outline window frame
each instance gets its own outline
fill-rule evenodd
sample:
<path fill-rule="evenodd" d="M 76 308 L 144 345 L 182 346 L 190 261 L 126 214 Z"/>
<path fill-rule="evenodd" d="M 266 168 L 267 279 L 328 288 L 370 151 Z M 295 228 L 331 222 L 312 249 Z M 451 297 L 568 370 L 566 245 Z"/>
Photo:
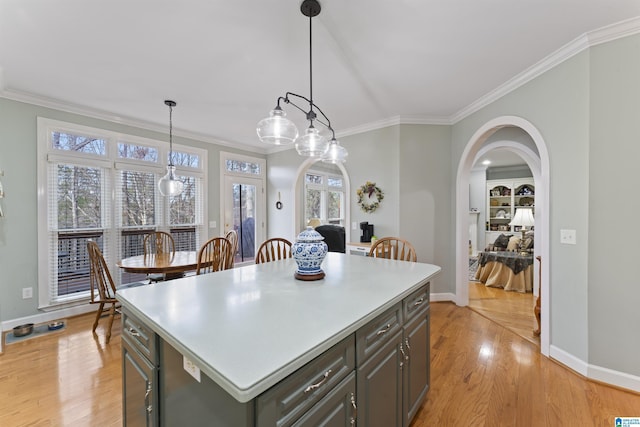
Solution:
<path fill-rule="evenodd" d="M 55 165 L 60 163 L 84 167 L 99 167 L 103 169 L 104 200 L 101 200 L 103 240 L 104 244 L 103 253 L 117 286 L 120 282 L 120 272 L 116 264 L 120 257 L 123 230 L 138 227 L 122 226 L 122 190 L 121 171 L 126 170 L 153 173 L 155 182 L 166 173 L 166 161 L 169 151 L 169 141 L 163 141 L 41 117 L 37 117 L 37 178 L 38 198 L 37 202 L 38 218 L 38 308 L 43 309 L 53 309 L 69 305 L 84 304 L 88 302 L 89 291 L 81 292 L 69 297 L 53 298 L 57 278 L 49 280 L 52 272 L 57 272 L 56 255 L 57 238 L 51 233 L 60 233 L 49 219 L 53 215 L 57 215 L 57 206 L 55 201 L 50 200 L 56 187 L 52 181 Z M 190 176 L 196 178 L 196 190 L 195 223 L 187 226 L 195 228 L 195 237 L 198 242 L 206 238 L 208 218 L 207 211 L 207 150 L 173 143 L 173 151 L 199 156 L 198 167 L 176 165 L 177 176 Z M 99 138 L 105 141 L 105 155 L 53 149 L 52 136 L 54 132 Z M 155 224 L 149 228 L 166 231 L 177 228 L 184 228 L 186 224 L 176 225 L 169 223 L 169 198 L 160 195 L 155 184 L 154 188 Z M 120 143 L 154 148 L 158 150 L 157 161 L 142 160 L 119 157 L 118 147 Z"/>
<path fill-rule="evenodd" d="M 307 192 L 310 188 L 321 192 L 320 203 L 321 217 L 319 219 L 322 224 L 334 224 L 346 226 L 346 208 L 345 204 L 347 199 L 346 193 L 347 189 L 345 183 L 345 176 L 318 169 L 310 168 L 303 173 L 302 198 L 303 203 L 302 212 L 304 223 L 308 224 L 311 218 L 306 218 L 307 208 L 306 204 L 307 198 Z M 340 199 L 341 207 L 340 212 L 341 216 L 338 218 L 329 218 L 329 194 L 331 191 L 340 193 Z M 308 183 L 306 179 L 307 175 L 317 175 L 322 176 L 322 184 Z M 328 185 L 330 178 L 339 180 L 343 183 L 340 187 Z"/>

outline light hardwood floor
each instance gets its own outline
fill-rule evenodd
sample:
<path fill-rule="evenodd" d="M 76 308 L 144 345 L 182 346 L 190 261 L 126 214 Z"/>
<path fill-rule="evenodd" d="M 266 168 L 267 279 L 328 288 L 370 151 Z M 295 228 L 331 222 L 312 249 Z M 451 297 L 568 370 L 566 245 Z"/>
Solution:
<path fill-rule="evenodd" d="M 532 293 L 506 292 L 502 288 L 488 287 L 479 282 L 469 281 L 469 307 L 474 311 L 514 332 L 524 338 L 540 347 L 540 338 L 533 335 L 533 331 L 538 328 L 534 313 L 535 298 Z"/>
<path fill-rule="evenodd" d="M 431 307 L 431 389 L 412 427 L 443 426 L 611 426 L 615 415 L 640 416 L 640 396 L 588 381 L 539 354 L 535 345 L 469 309 L 458 307 L 450 303 L 433 303 Z M 116 319 L 110 344 L 104 345 L 103 318 L 96 338 L 91 334 L 92 314 L 69 319 L 66 329 L 44 336 L 6 346 L 0 358 L 0 426 L 121 426 L 121 390 L 120 319 Z"/>

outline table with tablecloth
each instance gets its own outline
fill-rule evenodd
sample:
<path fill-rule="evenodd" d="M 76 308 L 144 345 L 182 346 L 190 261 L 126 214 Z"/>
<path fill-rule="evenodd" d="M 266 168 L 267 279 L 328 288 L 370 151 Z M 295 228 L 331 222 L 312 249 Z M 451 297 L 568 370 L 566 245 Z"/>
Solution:
<path fill-rule="evenodd" d="M 474 278 L 489 287 L 502 287 L 506 291 L 529 292 L 533 291 L 533 254 L 522 254 L 518 252 L 480 252 L 478 255 L 478 268 Z"/>

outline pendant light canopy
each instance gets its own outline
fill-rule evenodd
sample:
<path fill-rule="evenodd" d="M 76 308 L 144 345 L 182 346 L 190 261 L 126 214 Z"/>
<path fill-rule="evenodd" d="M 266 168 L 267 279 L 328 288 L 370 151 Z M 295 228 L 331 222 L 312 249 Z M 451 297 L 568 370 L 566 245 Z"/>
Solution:
<path fill-rule="evenodd" d="M 177 179 L 175 175 L 175 167 L 173 163 L 172 138 L 172 109 L 176 106 L 176 102 L 169 100 L 165 100 L 164 102 L 169 108 L 169 159 L 167 167 L 167 174 L 158 181 L 158 188 L 161 194 L 165 196 L 176 196 L 182 193 L 183 189 L 183 182 Z"/>
<path fill-rule="evenodd" d="M 310 157 L 320 157 L 324 162 L 335 163 L 344 162 L 348 154 L 346 149 L 339 144 L 335 137 L 335 133 L 328 118 L 324 113 L 313 101 L 312 46 L 312 18 L 320 14 L 321 6 L 317 0 L 304 0 L 299 8 L 303 15 L 309 17 L 309 53 L 310 93 L 309 98 L 288 91 L 284 97 L 277 98 L 277 104 L 268 117 L 260 121 L 257 126 L 257 133 L 260 140 L 265 143 L 276 145 L 286 145 L 294 143 L 297 151 L 301 156 Z M 287 118 L 280 105 L 281 101 L 292 105 L 305 114 L 309 124 L 302 137 L 298 138 L 299 134 L 297 128 L 293 122 Z M 330 143 L 314 126 L 314 122 L 320 123 L 331 132 L 331 139 Z M 295 99 L 306 101 L 308 105 L 308 111 L 296 104 Z M 317 116 L 316 111 L 321 114 L 321 118 Z"/>

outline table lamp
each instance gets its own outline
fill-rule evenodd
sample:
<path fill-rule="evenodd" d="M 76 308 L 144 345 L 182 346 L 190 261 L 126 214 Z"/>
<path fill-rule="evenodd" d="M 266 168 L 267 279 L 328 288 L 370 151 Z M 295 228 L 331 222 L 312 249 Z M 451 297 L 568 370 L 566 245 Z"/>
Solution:
<path fill-rule="evenodd" d="M 517 208 L 513 219 L 510 223 L 511 226 L 520 226 L 522 234 L 522 241 L 526 240 L 525 239 L 525 234 L 527 227 L 532 227 L 535 223 L 531 207 L 521 207 Z"/>

